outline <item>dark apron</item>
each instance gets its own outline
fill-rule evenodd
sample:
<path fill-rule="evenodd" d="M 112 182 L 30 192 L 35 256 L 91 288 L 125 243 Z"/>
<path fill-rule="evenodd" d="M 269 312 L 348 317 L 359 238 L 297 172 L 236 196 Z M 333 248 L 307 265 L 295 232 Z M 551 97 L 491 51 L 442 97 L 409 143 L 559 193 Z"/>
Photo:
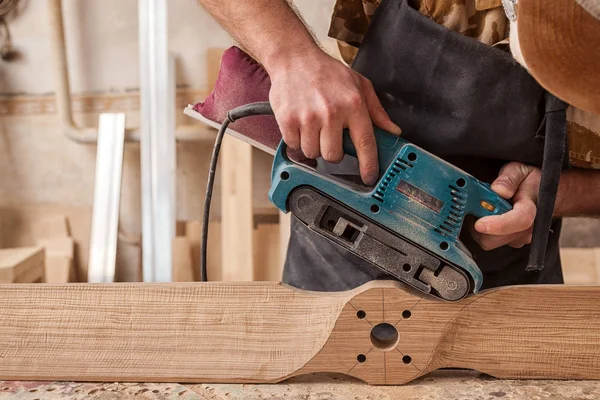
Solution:
<path fill-rule="evenodd" d="M 382 104 L 390 116 L 403 130 L 403 137 L 465 170 L 481 180 L 490 183 L 496 178 L 501 167 L 508 161 L 517 161 L 542 167 L 542 179 L 532 244 L 516 249 L 506 246 L 490 251 L 483 251 L 465 231 L 460 238 L 472 253 L 484 276 L 483 288 L 518 284 L 563 283 L 558 244 L 561 220 L 551 218 L 561 169 L 567 166 L 564 155 L 566 144 L 565 112 L 567 105 L 544 90 L 508 53 L 452 31 L 434 22 L 409 6 L 405 0 L 383 0 L 373 18 L 352 67 L 371 80 Z M 331 243 L 292 218 L 292 230 L 283 277 L 285 283 L 308 290 L 331 291 L 348 290 L 374 279 L 389 278 L 383 271 Z"/>

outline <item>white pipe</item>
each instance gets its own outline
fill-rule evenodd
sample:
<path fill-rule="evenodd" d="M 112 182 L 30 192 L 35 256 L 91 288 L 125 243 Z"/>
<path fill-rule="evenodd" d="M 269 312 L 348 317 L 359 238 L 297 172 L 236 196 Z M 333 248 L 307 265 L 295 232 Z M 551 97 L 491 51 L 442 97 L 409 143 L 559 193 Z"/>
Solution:
<path fill-rule="evenodd" d="M 56 86 L 55 96 L 57 112 L 60 120 L 63 125 L 65 134 L 69 139 L 81 143 L 93 143 L 97 141 L 98 132 L 97 128 L 83 128 L 76 125 L 73 120 L 67 58 L 62 11 L 62 0 L 48 0 L 48 9 L 50 29 L 50 41 Z M 210 140 L 214 139 L 214 128 L 192 125 L 184 125 L 176 128 L 175 136 L 177 141 L 189 141 Z M 125 134 L 125 141 L 140 141 L 140 128 L 127 128 Z"/>

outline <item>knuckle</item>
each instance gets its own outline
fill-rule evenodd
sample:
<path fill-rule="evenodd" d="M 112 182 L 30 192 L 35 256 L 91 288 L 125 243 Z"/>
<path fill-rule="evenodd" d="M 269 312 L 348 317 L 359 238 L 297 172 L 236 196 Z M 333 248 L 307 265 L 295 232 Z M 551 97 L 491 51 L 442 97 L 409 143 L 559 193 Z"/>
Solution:
<path fill-rule="evenodd" d="M 331 102 L 326 102 L 324 105 L 323 110 L 324 108 L 325 117 L 330 121 L 336 120 L 339 115 L 339 109 L 338 105 Z"/>
<path fill-rule="evenodd" d="M 318 116 L 317 112 L 313 110 L 309 110 L 303 114 L 301 119 L 304 126 L 305 125 L 314 125 L 318 120 Z"/>
<path fill-rule="evenodd" d="M 353 108 L 358 108 L 362 106 L 363 104 L 363 97 L 358 93 L 354 93 L 349 96 L 348 101 L 348 105 Z"/>

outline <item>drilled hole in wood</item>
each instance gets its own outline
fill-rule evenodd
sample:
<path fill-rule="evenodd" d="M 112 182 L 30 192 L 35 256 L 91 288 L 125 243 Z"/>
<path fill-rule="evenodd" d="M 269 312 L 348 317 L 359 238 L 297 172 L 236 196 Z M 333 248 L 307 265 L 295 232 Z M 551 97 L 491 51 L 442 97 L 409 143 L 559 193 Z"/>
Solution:
<path fill-rule="evenodd" d="M 404 310 L 402 313 L 402 317 L 405 319 L 409 319 L 411 316 L 411 311 L 409 310 Z"/>
<path fill-rule="evenodd" d="M 360 363 L 364 363 L 366 360 L 366 356 L 363 354 L 359 354 L 357 357 L 357 361 Z"/>
<path fill-rule="evenodd" d="M 412 362 L 412 358 L 408 355 L 406 355 L 402 357 L 402 360 L 404 364 L 410 364 Z"/>
<path fill-rule="evenodd" d="M 386 351 L 393 350 L 396 346 L 398 342 L 399 338 L 398 332 L 396 328 L 392 325 L 387 323 L 380 323 L 372 328 L 370 336 L 372 344 L 377 348 L 381 350 Z"/>
<path fill-rule="evenodd" d="M 362 310 L 358 310 L 356 314 L 358 319 L 364 319 L 366 316 L 366 312 Z"/>

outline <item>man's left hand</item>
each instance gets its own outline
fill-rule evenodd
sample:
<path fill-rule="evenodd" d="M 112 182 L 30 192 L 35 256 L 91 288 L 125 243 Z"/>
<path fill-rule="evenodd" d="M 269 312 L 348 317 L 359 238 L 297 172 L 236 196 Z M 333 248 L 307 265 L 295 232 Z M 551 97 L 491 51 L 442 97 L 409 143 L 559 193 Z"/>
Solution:
<path fill-rule="evenodd" d="M 471 230 L 471 234 L 484 250 L 491 250 L 506 245 L 516 248 L 520 248 L 527 244 L 531 243 L 533 226 L 537 209 L 536 205 L 541 175 L 540 169 L 518 162 L 510 162 L 502 168 L 497 179 L 490 185 L 494 191 L 504 198 L 513 200 L 513 209 L 501 215 L 484 217 L 479 219 Z"/>

